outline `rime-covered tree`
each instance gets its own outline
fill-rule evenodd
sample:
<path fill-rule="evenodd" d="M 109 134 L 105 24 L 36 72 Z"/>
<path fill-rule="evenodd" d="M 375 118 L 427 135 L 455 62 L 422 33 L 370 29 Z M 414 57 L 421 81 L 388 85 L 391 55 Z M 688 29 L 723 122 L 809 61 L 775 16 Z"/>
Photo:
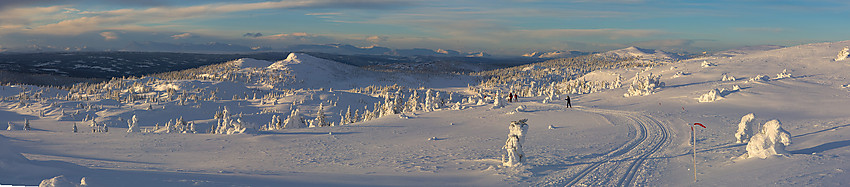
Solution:
<path fill-rule="evenodd" d="M 750 113 L 742 117 L 740 122 L 738 125 L 738 129 L 735 135 L 736 139 L 736 143 L 747 143 L 752 136 L 754 135 L 753 131 L 752 122 L 754 118 L 754 114 Z"/>
<path fill-rule="evenodd" d="M 502 161 L 504 166 L 512 167 L 520 165 L 524 160 L 525 156 L 523 150 L 522 150 L 526 135 L 528 130 L 527 119 L 523 119 L 518 121 L 512 121 L 509 127 L 509 134 L 505 146 L 501 147 L 507 152 L 502 156 Z"/>
<path fill-rule="evenodd" d="M 317 127 L 319 127 L 328 126 L 328 122 L 326 121 L 326 117 L 324 113 L 324 108 L 323 103 L 320 103 L 317 113 L 317 116 L 311 125 Z"/>
<path fill-rule="evenodd" d="M 294 109 L 296 110 L 292 110 L 290 115 L 285 121 L 283 129 L 284 128 L 305 128 L 306 126 L 303 117 L 301 117 L 299 113 L 299 109 Z"/>
<path fill-rule="evenodd" d="M 25 119 L 25 123 L 24 128 L 23 130 L 27 131 L 31 130 L 31 127 L 29 122 L 28 119 Z"/>
<path fill-rule="evenodd" d="M 138 121 L 136 115 L 133 115 L 131 119 L 128 120 L 128 131 L 126 132 L 139 132 L 138 123 Z"/>

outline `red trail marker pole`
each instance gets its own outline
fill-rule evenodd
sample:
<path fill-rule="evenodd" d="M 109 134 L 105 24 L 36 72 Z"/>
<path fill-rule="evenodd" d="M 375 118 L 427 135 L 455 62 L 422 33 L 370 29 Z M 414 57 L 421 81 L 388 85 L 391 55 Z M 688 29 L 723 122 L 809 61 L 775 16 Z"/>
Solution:
<path fill-rule="evenodd" d="M 707 127 L 700 123 L 694 123 L 693 126 L 691 126 L 693 141 L 693 151 L 694 175 L 694 180 L 695 184 L 697 182 L 696 155 L 696 131 L 694 128 L 694 126 L 700 126 L 704 128 L 706 128 Z M 684 110 L 684 107 L 683 108 Z"/>

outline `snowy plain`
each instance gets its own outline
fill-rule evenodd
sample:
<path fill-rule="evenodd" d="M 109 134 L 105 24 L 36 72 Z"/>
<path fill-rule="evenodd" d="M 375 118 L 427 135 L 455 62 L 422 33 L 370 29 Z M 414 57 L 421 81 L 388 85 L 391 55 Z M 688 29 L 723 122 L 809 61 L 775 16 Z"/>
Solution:
<path fill-rule="evenodd" d="M 68 91 L 27 86 L 1 86 L 0 124 L 12 124 L 12 130 L 0 131 L 0 184 L 37 185 L 43 180 L 62 175 L 75 185 L 85 176 L 87 186 L 484 186 L 845 186 L 850 184 L 850 127 L 850 93 L 850 61 L 836 61 L 836 56 L 850 41 L 742 51 L 682 60 L 671 60 L 667 54 L 652 67 L 604 69 L 588 73 L 578 79 L 590 81 L 634 80 L 636 73 L 660 75 L 664 84 L 647 95 L 624 97 L 628 86 L 601 90 L 585 94 L 559 94 L 557 101 L 543 96 L 522 97 L 501 107 L 493 107 L 492 98 L 475 98 L 480 94 L 466 85 L 477 85 L 476 77 L 456 75 L 433 75 L 370 71 L 302 54 L 292 54 L 285 60 L 274 62 L 246 59 L 232 62 L 237 73 L 228 75 L 251 75 L 235 81 L 220 81 L 223 75 L 203 75 L 220 79 L 162 80 L 147 78 L 126 81 L 136 90 L 115 90 L 118 95 L 131 93 L 158 98 L 183 98 L 153 102 L 102 99 L 74 100 L 55 99 L 68 95 Z M 354 89 L 374 85 L 387 87 L 396 84 L 407 87 L 424 97 L 428 88 L 433 89 L 449 101 L 446 106 L 382 116 L 371 120 L 341 125 L 341 115 L 350 105 L 354 109 L 372 110 L 391 93 L 372 92 Z M 755 125 L 777 118 L 791 135 L 791 144 L 784 148 L 791 154 L 766 158 L 736 159 L 746 152 L 746 143 L 736 143 L 735 135 L 740 117 L 753 112 Z M 520 167 L 504 167 L 500 161 L 510 122 L 526 118 L 530 127 L 524 147 L 527 161 Z M 303 118 L 316 119 L 320 104 L 334 126 L 303 128 L 262 129 L 274 115 L 288 116 L 296 107 Z M 243 134 L 209 134 L 219 123 L 214 114 L 225 107 L 249 129 Z M 160 127 L 178 118 L 193 122 L 194 133 L 167 133 Z M 697 121 L 708 126 L 697 130 L 697 179 L 694 183 L 690 126 Z M 107 126 L 109 132 L 93 132 L 85 115 Z M 128 132 L 127 118 L 138 116 L 142 132 Z M 193 100 L 177 96 L 182 92 L 217 98 L 209 100 Z M 280 74 L 284 84 L 256 77 Z M 566 108 L 562 98 L 571 95 L 573 108 Z M 715 95 L 706 101 L 700 97 L 716 89 Z M 641 55 L 641 50 L 627 48 L 629 55 Z M 25 118 L 32 128 L 24 131 Z M 79 133 L 71 132 L 76 123 Z M 452 109 L 457 102 L 461 108 Z"/>

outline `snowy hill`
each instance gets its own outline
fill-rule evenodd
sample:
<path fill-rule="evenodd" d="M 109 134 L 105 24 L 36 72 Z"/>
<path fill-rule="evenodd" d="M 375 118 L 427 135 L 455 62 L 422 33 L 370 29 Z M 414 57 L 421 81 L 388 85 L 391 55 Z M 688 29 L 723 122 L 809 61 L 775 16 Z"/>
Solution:
<path fill-rule="evenodd" d="M 599 56 L 562 59 L 482 73 L 476 77 L 372 71 L 295 52 L 278 62 L 248 59 L 139 79 L 115 79 L 101 84 L 82 84 L 63 89 L 16 85 L 0 86 L 0 124 L 7 124 L 10 130 L 0 132 L 0 184 L 35 184 L 62 174 L 71 184 L 84 179 L 90 186 L 273 186 L 282 184 L 302 186 L 779 186 L 843 186 L 850 183 L 850 127 L 850 63 L 836 60 L 850 41 L 802 45 L 730 56 L 712 56 L 648 64 L 640 61 L 674 58 L 670 53 L 634 48 L 613 51 L 606 54 L 640 59 L 607 58 Z M 762 124 L 780 125 L 790 142 L 768 142 L 753 138 L 746 144 L 735 140 L 741 121 L 752 132 L 761 132 Z M 515 143 L 522 142 L 523 165 L 506 166 L 502 160 Z M 750 151 L 766 143 L 781 149 L 763 158 L 741 158 Z M 510 124 L 528 118 L 524 141 L 512 141 Z M 696 126 L 696 147 L 691 147 L 691 125 L 698 122 L 707 128 Z M 507 102 L 507 95 L 519 95 L 518 101 Z M 754 116 L 751 121 L 741 119 L 751 112 Z M 572 108 L 564 105 L 568 95 Z M 772 135 L 754 134 L 763 139 Z"/>
<path fill-rule="evenodd" d="M 627 48 L 615 50 L 597 54 L 596 55 L 613 57 L 620 58 L 635 58 L 643 60 L 658 61 L 670 62 L 682 59 L 685 57 L 659 50 L 645 49 L 632 46 Z"/>
<path fill-rule="evenodd" d="M 718 52 L 713 55 L 719 56 L 728 57 L 743 55 L 748 54 L 765 51 L 773 50 L 783 48 L 786 46 L 770 45 L 760 45 L 758 46 L 747 46 Z"/>
<path fill-rule="evenodd" d="M 568 58 L 573 57 L 590 54 L 591 53 L 576 51 L 552 51 L 548 52 L 532 52 L 521 55 L 525 57 L 538 58 Z"/>

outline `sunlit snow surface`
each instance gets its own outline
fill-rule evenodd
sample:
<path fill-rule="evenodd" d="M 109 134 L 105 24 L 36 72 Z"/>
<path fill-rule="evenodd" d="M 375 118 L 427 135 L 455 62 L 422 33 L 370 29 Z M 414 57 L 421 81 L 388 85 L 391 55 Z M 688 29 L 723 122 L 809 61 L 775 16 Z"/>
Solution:
<path fill-rule="evenodd" d="M 0 124 L 12 123 L 12 130 L 0 132 L 0 184 L 38 185 L 42 180 L 64 175 L 68 181 L 78 183 L 83 176 L 89 186 L 113 186 L 429 186 L 683 186 L 694 185 L 690 124 L 700 122 L 708 128 L 697 128 L 697 186 L 841 186 L 850 184 L 850 162 L 850 101 L 850 63 L 833 59 L 849 42 L 811 44 L 763 51 L 748 51 L 744 54 L 713 56 L 663 63 L 651 68 L 609 69 L 592 72 L 580 78 L 588 81 L 621 79 L 629 84 L 637 73 L 659 75 L 664 84 L 648 95 L 624 97 L 629 85 L 581 95 L 570 95 L 573 108 L 565 108 L 563 98 L 521 97 L 518 102 L 505 102 L 506 107 L 494 108 L 491 103 L 462 102 L 463 110 L 452 110 L 450 105 L 431 112 L 408 112 L 340 126 L 271 130 L 262 130 L 274 114 L 287 116 L 292 108 L 299 108 L 306 119 L 316 118 L 318 104 L 324 104 L 329 121 L 339 124 L 341 114 L 347 107 L 372 109 L 373 103 L 385 100 L 377 94 L 359 93 L 349 89 L 374 85 L 392 85 L 395 81 L 408 88 L 434 88 L 443 93 L 454 92 L 454 102 L 473 96 L 466 84 L 477 85 L 475 78 L 451 75 L 408 75 L 368 71 L 304 55 L 291 56 L 284 61 L 272 62 L 243 59 L 240 66 L 246 71 L 278 71 L 294 73 L 294 83 L 272 88 L 255 82 L 222 82 L 211 80 L 153 81 L 150 90 L 139 89 L 138 93 L 159 94 L 217 90 L 218 100 L 191 102 L 128 103 L 111 100 L 70 101 L 52 99 L 67 95 L 66 91 L 25 86 L 3 86 L 0 93 L 7 100 L 0 102 Z M 734 159 L 746 152 L 746 143 L 736 143 L 735 134 L 742 115 L 755 113 L 753 124 L 763 124 L 772 119 L 781 120 L 783 129 L 790 133 L 792 143 L 784 148 L 791 154 L 766 158 Z M 529 127 L 523 147 L 526 162 L 520 167 L 504 167 L 501 160 L 510 122 L 527 118 Z M 213 115 L 224 106 L 254 130 L 244 134 L 222 135 L 205 133 L 217 122 Z M 137 115 L 142 131 L 149 130 L 181 117 L 196 124 L 196 133 L 127 133 L 127 120 Z M 82 122 L 85 115 L 107 125 L 109 133 L 92 133 L 88 122 Z M 272 92 L 276 89 L 288 90 L 275 100 L 252 97 L 255 92 Z M 41 99 L 29 99 L 22 104 L 16 97 L 23 91 L 31 94 L 41 91 Z M 714 98 L 700 101 L 703 95 L 716 89 Z M 23 131 L 24 119 L 29 119 L 32 129 Z M 737 79 L 723 81 L 723 74 Z M 71 132 L 75 122 L 80 132 Z M 765 74 L 766 79 L 752 79 Z M 708 61 L 714 66 L 702 66 Z M 790 76 L 776 76 L 784 72 Z"/>

